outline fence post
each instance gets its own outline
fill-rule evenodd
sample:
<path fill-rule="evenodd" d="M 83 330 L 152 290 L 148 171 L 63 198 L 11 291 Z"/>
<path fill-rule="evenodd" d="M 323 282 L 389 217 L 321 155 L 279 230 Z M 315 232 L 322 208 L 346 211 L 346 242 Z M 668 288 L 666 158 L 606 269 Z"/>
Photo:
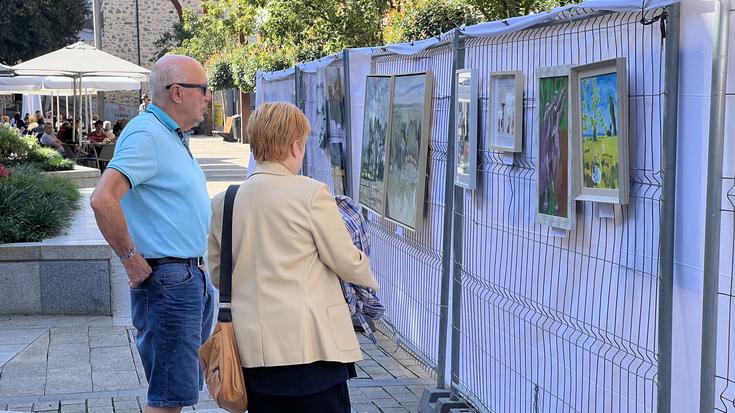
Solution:
<path fill-rule="evenodd" d="M 464 68 L 464 49 L 461 44 L 462 38 L 459 30 L 455 30 L 453 34 L 452 45 L 453 60 L 450 74 L 451 90 L 449 109 L 449 118 L 445 181 L 443 228 L 442 251 L 442 271 L 440 305 L 439 336 L 437 364 L 437 388 L 426 388 L 422 397 L 419 408 L 420 413 L 439 411 L 442 405 L 446 408 L 451 408 L 450 404 L 442 402 L 451 396 L 450 391 L 446 389 L 447 343 L 449 324 L 449 301 L 453 264 L 453 234 L 454 204 L 458 190 L 454 184 L 454 165 L 456 132 L 455 117 L 455 103 L 457 91 L 455 77 L 456 70 Z M 455 307 L 457 303 L 453 303 L 452 315 L 458 314 L 459 309 Z M 455 343 L 452 342 L 452 357 L 454 357 Z M 456 361 L 452 359 L 452 367 Z M 451 337 L 455 337 L 454 330 Z M 456 407 L 463 407 L 459 403 Z"/>
<path fill-rule="evenodd" d="M 660 238 L 661 248 L 659 297 L 658 374 L 658 412 L 671 412 L 671 386 L 673 291 L 675 216 L 676 182 L 676 173 L 678 114 L 678 101 L 680 6 L 676 4 L 667 8 L 665 21 L 667 25 L 665 44 L 665 52 L 664 113 L 662 138 L 663 192 L 663 213 L 660 226 L 661 230 Z"/>
<path fill-rule="evenodd" d="M 715 24 L 713 51 L 709 132 L 706 210 L 705 226 L 703 307 L 701 363 L 700 412 L 704 413 L 714 411 L 717 338 L 717 323 L 721 222 L 723 160 L 727 72 L 729 25 L 730 0 L 719 0 L 714 2 L 715 6 L 714 20 Z"/>
<path fill-rule="evenodd" d="M 293 103 L 303 112 L 305 109 L 305 102 L 303 94 L 302 81 L 302 77 L 300 68 L 296 64 L 294 67 L 294 86 L 295 90 L 294 95 L 295 102 Z M 308 153 L 305 153 L 303 160 L 301 171 L 301 175 L 309 176 L 308 171 Z M 308 151 L 308 145 L 307 144 L 303 150 Z"/>
<path fill-rule="evenodd" d="M 349 49 L 344 49 L 342 58 L 343 62 L 343 105 L 344 103 L 343 123 L 345 130 L 345 186 L 345 194 L 354 200 L 355 197 L 352 178 L 353 174 L 352 165 L 353 165 L 352 152 L 352 128 L 350 80 Z"/>
<path fill-rule="evenodd" d="M 453 184 L 456 171 L 454 162 L 447 168 L 451 168 L 452 188 L 453 199 L 452 206 L 452 264 L 452 313 L 451 322 L 452 328 L 451 351 L 450 389 L 452 389 L 455 379 L 459 377 L 461 329 L 462 272 L 463 242 L 463 225 L 464 205 L 463 201 L 464 189 Z M 453 107 L 457 92 L 456 70 L 465 68 L 464 37 L 458 37 L 455 46 L 455 54 L 456 66 L 453 72 Z M 456 155 L 456 135 L 457 129 L 456 118 L 450 126 L 451 131 L 450 136 L 453 153 L 452 160 Z M 478 118 L 482 116 L 479 109 L 477 113 Z M 481 124 L 478 119 L 478 130 Z M 473 150 L 478 151 L 479 147 Z M 456 107 L 452 110 L 456 112 Z M 479 105 L 479 101 L 475 103 Z"/>

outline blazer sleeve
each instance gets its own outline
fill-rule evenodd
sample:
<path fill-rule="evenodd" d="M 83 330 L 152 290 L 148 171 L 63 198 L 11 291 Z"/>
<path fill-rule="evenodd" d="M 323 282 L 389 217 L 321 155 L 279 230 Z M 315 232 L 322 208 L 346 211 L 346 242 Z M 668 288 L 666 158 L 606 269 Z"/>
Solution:
<path fill-rule="evenodd" d="M 224 192 L 218 194 L 213 198 L 211 207 L 212 211 L 210 229 L 208 236 L 208 267 L 212 284 L 219 289 L 220 275 L 221 240 L 222 230 L 222 222 L 224 203 Z"/>
<path fill-rule="evenodd" d="M 378 290 L 379 286 L 371 270 L 368 257 L 353 245 L 350 235 L 341 217 L 335 200 L 328 191 L 326 185 L 320 184 L 312 196 L 310 210 L 311 229 L 320 259 L 325 264 L 335 272 L 344 281 Z"/>

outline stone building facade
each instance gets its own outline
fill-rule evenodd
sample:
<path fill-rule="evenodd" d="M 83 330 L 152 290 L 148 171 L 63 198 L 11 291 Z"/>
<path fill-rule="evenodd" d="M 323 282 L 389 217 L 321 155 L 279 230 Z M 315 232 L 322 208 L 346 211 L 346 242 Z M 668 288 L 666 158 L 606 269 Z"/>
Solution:
<path fill-rule="evenodd" d="M 136 0 L 101 0 L 102 16 L 102 50 L 121 58 L 147 68 L 151 67 L 155 60 L 156 50 L 154 43 L 164 33 L 170 30 L 180 18 L 178 9 L 184 8 L 201 9 L 201 0 L 137 0 L 137 20 L 136 16 Z M 123 105 L 138 106 L 140 96 L 138 92 L 107 92 L 104 100 Z M 138 50 L 138 35 L 140 39 L 140 57 Z M 147 85 L 144 85 L 144 91 L 147 91 Z"/>

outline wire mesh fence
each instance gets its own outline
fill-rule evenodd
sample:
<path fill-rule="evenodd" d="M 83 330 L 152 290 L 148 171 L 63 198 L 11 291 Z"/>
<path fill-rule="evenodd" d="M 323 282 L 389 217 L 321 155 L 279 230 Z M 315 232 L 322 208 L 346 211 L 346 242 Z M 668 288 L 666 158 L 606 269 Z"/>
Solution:
<path fill-rule="evenodd" d="M 466 40 L 466 67 L 479 68 L 481 89 L 481 136 L 487 136 L 489 96 L 489 72 L 519 70 L 525 74 L 523 151 L 509 163 L 500 153 L 480 147 L 478 191 L 466 192 L 461 213 L 464 251 L 454 256 L 462 271 L 455 274 L 462 286 L 461 317 L 452 324 L 460 339 L 459 371 L 453 371 L 453 384 L 483 411 L 583 412 L 600 411 L 656 412 L 657 374 L 658 255 L 661 202 L 661 131 L 663 107 L 663 64 L 662 33 L 659 25 L 641 25 L 641 13 L 601 15 L 573 22 L 574 15 L 563 15 L 556 24 L 496 37 Z M 628 58 L 631 193 L 628 205 L 616 206 L 608 219 L 598 203 L 578 203 L 576 228 L 565 235 L 534 223 L 534 204 L 536 198 L 533 150 L 537 99 L 535 71 L 542 67 L 588 63 L 618 57 Z M 661 15 L 662 9 L 646 12 L 647 21 Z"/>
<path fill-rule="evenodd" d="M 426 221 L 417 231 L 404 231 L 401 227 L 370 212 L 368 229 L 372 252 L 371 260 L 374 272 L 381 285 L 381 298 L 384 302 L 387 314 L 400 340 L 430 366 L 435 367 L 438 361 L 441 280 L 443 255 L 442 251 L 444 208 L 444 186 L 446 170 L 448 121 L 451 98 L 452 66 L 453 51 L 450 43 L 412 56 L 389 54 L 373 57 L 372 62 L 372 74 L 393 74 L 431 71 L 434 83 L 432 101 L 433 112 L 428 157 L 426 182 L 427 188 L 424 205 Z"/>
<path fill-rule="evenodd" d="M 458 350 L 451 374 L 452 389 L 469 400 L 481 412 L 656 412 L 657 404 L 659 284 L 659 244 L 662 203 L 662 129 L 664 106 L 663 8 L 634 13 L 602 13 L 576 8 L 559 15 L 554 23 L 493 37 L 464 39 L 464 67 L 478 69 L 480 80 L 480 122 L 477 190 L 464 192 L 462 202 L 451 206 L 457 219 L 452 236 L 461 238 L 461 248 L 451 256 L 443 251 L 447 159 L 454 47 L 447 41 L 412 56 L 387 53 L 372 55 L 372 74 L 433 73 L 432 119 L 426 178 L 425 223 L 415 231 L 407 231 L 371 212 L 367 212 L 372 268 L 381 285 L 380 295 L 398 339 L 433 369 L 439 362 L 440 300 L 443 259 L 454 259 L 454 281 L 462 293 L 453 304 L 460 312 L 451 325 Z M 578 202 L 575 228 L 565 234 L 535 223 L 534 204 L 536 198 L 534 149 L 537 97 L 535 74 L 540 67 L 583 64 L 618 57 L 627 58 L 628 82 L 630 196 L 627 204 L 611 207 L 589 202 Z M 340 59 L 315 73 L 301 73 L 300 92 L 302 107 L 313 126 L 307 155 L 307 174 L 330 185 L 331 191 L 336 192 L 332 141 L 343 145 L 345 136 L 330 116 L 329 69 L 342 69 Z M 513 157 L 488 149 L 489 73 L 514 70 L 525 73 L 523 150 Z M 286 94 L 286 86 L 278 92 L 270 92 L 264 101 Z M 735 189 L 735 177 L 731 177 L 729 189 Z M 721 295 L 731 303 L 734 294 Z"/>

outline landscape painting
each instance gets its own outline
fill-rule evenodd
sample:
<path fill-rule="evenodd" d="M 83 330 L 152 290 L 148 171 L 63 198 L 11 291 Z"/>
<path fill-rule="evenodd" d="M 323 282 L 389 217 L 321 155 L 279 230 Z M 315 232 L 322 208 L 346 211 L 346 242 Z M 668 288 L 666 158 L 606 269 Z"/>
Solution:
<path fill-rule="evenodd" d="M 456 164 L 455 185 L 472 190 L 476 188 L 477 154 L 477 119 L 478 97 L 478 78 L 476 69 L 462 69 L 456 71 L 457 97 L 455 104 L 456 137 L 455 150 L 455 160 Z"/>
<path fill-rule="evenodd" d="M 574 203 L 572 195 L 572 182 L 570 178 L 571 150 L 569 143 L 569 105 L 570 101 L 569 90 L 570 81 L 567 67 L 539 69 L 537 88 L 537 116 L 538 120 L 535 151 L 538 196 L 536 201 L 537 223 L 563 229 L 571 229 L 574 217 Z"/>
<path fill-rule="evenodd" d="M 422 223 L 426 173 L 426 163 L 431 117 L 432 72 L 415 74 L 395 75 L 393 86 L 390 123 L 390 134 L 387 157 L 388 161 L 386 180 L 385 217 L 408 229 L 414 230 Z"/>
<path fill-rule="evenodd" d="M 339 67 L 327 67 L 325 71 L 326 97 L 327 134 L 329 142 L 328 150 L 329 150 L 334 195 L 345 195 L 346 191 L 346 165 L 344 155 L 344 149 L 346 144 L 345 115 L 344 107 L 345 103 L 342 81 L 342 69 Z"/>
<path fill-rule="evenodd" d="M 522 143 L 523 119 L 523 72 L 496 72 L 490 75 L 491 100 L 490 105 L 490 147 L 495 150 L 507 152 L 520 152 Z"/>
<path fill-rule="evenodd" d="M 579 177 L 577 182 L 579 195 L 576 199 L 612 203 L 627 203 L 627 104 L 627 94 L 625 64 L 623 59 L 615 59 L 574 68 L 573 73 L 575 104 L 574 116 L 576 121 L 574 137 L 580 166 Z"/>
<path fill-rule="evenodd" d="M 366 81 L 361 164 L 360 173 L 359 199 L 361 204 L 367 208 L 381 215 L 383 215 L 385 156 L 388 134 L 390 108 L 391 76 L 368 76 Z"/>

